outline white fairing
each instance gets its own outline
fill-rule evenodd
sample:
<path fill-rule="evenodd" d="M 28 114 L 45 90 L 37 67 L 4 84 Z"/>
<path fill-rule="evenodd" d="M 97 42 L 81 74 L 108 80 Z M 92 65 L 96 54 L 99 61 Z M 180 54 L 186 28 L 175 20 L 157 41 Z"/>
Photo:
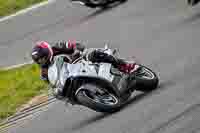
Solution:
<path fill-rule="evenodd" d="M 68 63 L 68 67 L 67 67 L 69 71 L 69 76 L 73 76 L 73 77 L 82 75 L 83 76 L 98 76 L 96 70 L 95 71 L 95 67 L 94 65 L 87 62 L 81 62 L 83 63 L 69 64 Z"/>
<path fill-rule="evenodd" d="M 62 67 L 64 66 L 63 63 L 64 65 L 63 57 L 66 57 L 62 55 L 61 55 L 59 56 L 54 57 L 54 63 L 49 66 L 48 71 L 48 78 L 51 85 L 56 86 L 57 86 L 60 80 L 60 74 L 62 71 Z"/>
<path fill-rule="evenodd" d="M 49 67 L 48 72 L 48 77 L 49 81 L 52 85 L 56 85 L 56 83 L 58 79 L 58 70 L 55 63 L 53 65 Z"/>
<path fill-rule="evenodd" d="M 54 58 L 54 64 L 51 65 L 48 70 L 48 77 L 50 82 L 53 86 L 57 86 L 59 85 L 64 86 L 64 84 L 67 78 L 72 77 L 80 76 L 95 77 L 100 77 L 112 82 L 112 81 L 114 77 L 110 72 L 111 67 L 112 65 L 108 63 L 100 63 L 98 69 L 97 70 L 97 66 L 89 61 L 82 60 L 79 62 L 75 64 L 73 64 L 65 63 L 63 60 L 64 55 L 62 55 Z M 110 53 L 109 49 L 108 49 L 104 52 L 106 52 Z"/>
<path fill-rule="evenodd" d="M 65 81 L 69 76 L 69 70 L 67 69 L 68 65 L 68 63 L 64 63 L 60 71 L 60 73 L 59 80 L 61 85 L 64 86 L 65 82 Z"/>
<path fill-rule="evenodd" d="M 105 63 L 101 63 L 99 69 L 98 76 L 108 80 L 109 80 L 111 83 L 114 77 L 110 72 L 111 66 L 111 64 Z"/>

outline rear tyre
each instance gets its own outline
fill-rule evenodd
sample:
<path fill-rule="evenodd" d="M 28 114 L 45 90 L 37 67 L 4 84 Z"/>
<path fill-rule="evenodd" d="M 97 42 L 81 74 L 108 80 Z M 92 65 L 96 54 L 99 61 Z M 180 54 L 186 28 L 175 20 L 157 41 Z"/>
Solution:
<path fill-rule="evenodd" d="M 148 92 L 153 90 L 157 88 L 159 81 L 159 80 L 156 74 L 150 69 L 144 66 L 140 66 L 140 68 L 136 74 L 136 90 L 142 91 L 144 92 Z"/>
<path fill-rule="evenodd" d="M 127 1 L 128 0 L 118 0 L 122 3 L 123 3 Z"/>

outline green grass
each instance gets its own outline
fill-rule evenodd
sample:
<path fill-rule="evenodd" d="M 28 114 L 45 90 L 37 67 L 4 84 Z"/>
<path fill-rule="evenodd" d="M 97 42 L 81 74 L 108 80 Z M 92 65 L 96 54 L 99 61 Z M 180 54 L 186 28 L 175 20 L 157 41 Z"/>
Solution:
<path fill-rule="evenodd" d="M 21 105 L 25 103 L 29 100 L 34 96 L 38 95 L 39 94 L 43 92 L 41 91 L 47 91 L 47 84 L 43 81 L 40 80 L 39 73 L 39 68 L 36 64 L 32 64 L 30 65 L 26 65 L 22 67 L 13 69 L 11 70 L 0 70 L 0 120 L 1 120 L 15 113 L 17 109 Z"/>
<path fill-rule="evenodd" d="M 43 1 L 48 1 L 46 0 L 0 0 L 0 17 L 1 17 L 17 12 L 15 11 L 20 11 L 18 10 L 26 8 L 32 5 Z"/>

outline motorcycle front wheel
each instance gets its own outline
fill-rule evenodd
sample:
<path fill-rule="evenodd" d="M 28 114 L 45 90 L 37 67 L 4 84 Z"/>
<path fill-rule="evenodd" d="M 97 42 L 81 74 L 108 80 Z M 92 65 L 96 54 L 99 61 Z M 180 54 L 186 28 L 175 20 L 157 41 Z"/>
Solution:
<path fill-rule="evenodd" d="M 86 0 L 88 1 L 84 4 L 87 6 L 91 8 L 101 7 L 105 7 L 109 4 L 108 0 Z"/>
<path fill-rule="evenodd" d="M 81 87 L 87 89 L 81 89 L 76 95 L 76 97 L 78 101 L 81 105 L 85 106 L 98 112 L 102 112 L 111 113 L 117 110 L 120 106 L 120 101 L 118 97 L 116 95 L 109 92 L 104 89 L 94 85 L 88 84 Z M 92 90 L 94 91 L 89 91 Z"/>

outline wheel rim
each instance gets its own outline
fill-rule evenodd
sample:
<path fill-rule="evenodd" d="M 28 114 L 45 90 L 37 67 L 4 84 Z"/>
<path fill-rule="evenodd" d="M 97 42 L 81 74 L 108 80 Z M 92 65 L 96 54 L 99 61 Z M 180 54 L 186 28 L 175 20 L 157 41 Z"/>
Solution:
<path fill-rule="evenodd" d="M 105 2 L 105 0 L 90 0 L 91 3 L 96 4 L 104 4 Z"/>
<path fill-rule="evenodd" d="M 144 67 L 142 67 L 142 68 L 139 72 L 137 76 L 140 76 L 141 78 L 150 79 L 154 79 L 155 77 L 151 70 L 148 69 Z"/>
<path fill-rule="evenodd" d="M 84 93 L 83 91 L 84 95 L 91 99 L 92 101 L 106 105 L 111 105 L 109 106 L 116 105 L 118 102 L 118 98 L 113 95 L 109 93 L 105 92 L 103 94 L 99 93 L 95 93 L 95 94 L 89 91 L 84 91 Z"/>

